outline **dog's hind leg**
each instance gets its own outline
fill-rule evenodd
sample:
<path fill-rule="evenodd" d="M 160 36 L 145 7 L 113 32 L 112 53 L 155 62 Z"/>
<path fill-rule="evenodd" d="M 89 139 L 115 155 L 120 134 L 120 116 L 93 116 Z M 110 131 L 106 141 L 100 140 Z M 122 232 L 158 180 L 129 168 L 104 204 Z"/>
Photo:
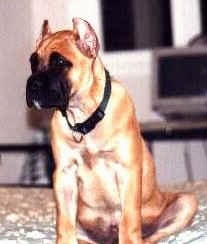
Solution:
<path fill-rule="evenodd" d="M 163 238 L 168 236 L 181 230 L 187 226 L 191 221 L 197 210 L 198 204 L 196 199 L 194 195 L 189 193 L 178 193 L 176 197 L 166 208 L 162 213 L 155 223 L 154 222 L 153 227 L 154 231 L 153 234 L 145 239 L 146 243 L 155 243 Z"/>

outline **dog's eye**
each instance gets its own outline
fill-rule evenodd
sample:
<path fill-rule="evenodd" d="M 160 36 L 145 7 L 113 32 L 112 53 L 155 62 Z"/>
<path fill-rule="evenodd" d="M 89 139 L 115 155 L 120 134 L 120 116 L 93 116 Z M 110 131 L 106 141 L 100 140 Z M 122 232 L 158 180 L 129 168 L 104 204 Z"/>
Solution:
<path fill-rule="evenodd" d="M 51 54 L 49 61 L 49 66 L 52 68 L 61 68 L 70 67 L 72 64 L 64 57 L 63 56 L 56 52 L 55 52 Z"/>
<path fill-rule="evenodd" d="M 30 61 L 32 73 L 33 73 L 37 72 L 39 64 L 39 57 L 37 53 L 36 52 L 32 54 L 30 58 Z"/>

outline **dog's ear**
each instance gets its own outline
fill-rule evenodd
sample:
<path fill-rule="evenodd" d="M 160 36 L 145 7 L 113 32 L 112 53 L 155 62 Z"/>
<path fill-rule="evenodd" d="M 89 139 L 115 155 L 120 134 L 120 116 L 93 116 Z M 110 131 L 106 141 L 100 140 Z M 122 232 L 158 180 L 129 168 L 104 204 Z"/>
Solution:
<path fill-rule="evenodd" d="M 45 39 L 45 38 L 51 34 L 51 30 L 50 29 L 48 20 L 44 20 L 42 25 L 41 32 L 39 37 L 36 41 L 36 47 L 38 46 L 41 41 Z"/>
<path fill-rule="evenodd" d="M 51 30 L 50 29 L 48 20 L 44 20 L 43 25 L 42 23 L 41 37 L 42 40 L 46 38 L 44 37 L 46 37 L 51 34 Z"/>
<path fill-rule="evenodd" d="M 76 44 L 80 51 L 86 56 L 90 58 L 94 58 L 97 56 L 99 49 L 99 43 L 98 39 L 94 30 L 88 22 L 80 18 L 73 18 L 73 28 L 76 35 Z"/>

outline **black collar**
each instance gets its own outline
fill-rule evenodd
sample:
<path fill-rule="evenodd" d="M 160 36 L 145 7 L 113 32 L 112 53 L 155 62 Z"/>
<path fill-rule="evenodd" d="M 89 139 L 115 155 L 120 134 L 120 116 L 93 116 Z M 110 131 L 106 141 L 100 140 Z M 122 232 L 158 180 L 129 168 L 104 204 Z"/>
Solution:
<path fill-rule="evenodd" d="M 66 111 L 62 111 L 63 116 L 65 117 L 68 125 L 70 129 L 76 132 L 78 132 L 84 135 L 88 133 L 95 128 L 95 127 L 100 120 L 102 120 L 105 114 L 105 112 L 104 112 L 108 103 L 111 93 L 111 80 L 109 72 L 105 69 L 105 78 L 106 80 L 105 85 L 103 98 L 100 104 L 97 109 L 93 112 L 91 116 L 83 122 L 81 123 L 77 123 L 73 125 L 69 122 Z"/>

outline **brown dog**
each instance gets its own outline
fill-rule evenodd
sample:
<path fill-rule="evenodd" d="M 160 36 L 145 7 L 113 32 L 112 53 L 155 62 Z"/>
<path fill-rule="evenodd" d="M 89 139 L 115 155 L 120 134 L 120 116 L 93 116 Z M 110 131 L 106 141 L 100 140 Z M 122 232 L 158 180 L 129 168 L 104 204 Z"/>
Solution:
<path fill-rule="evenodd" d="M 142 138 L 139 126 L 135 116 L 135 111 L 133 103 L 126 91 L 120 83 L 111 78 L 98 56 L 99 44 L 95 33 L 89 23 L 76 17 L 73 21 L 74 28 L 73 30 L 50 33 L 47 21 L 43 27 L 41 39 L 36 50 L 31 57 L 32 74 L 27 83 L 27 102 L 29 106 L 34 106 L 38 108 L 56 107 L 51 123 L 51 142 L 56 164 L 54 176 L 54 189 L 57 206 L 57 244 L 94 243 L 102 243 L 106 244 L 115 243 L 128 244 L 155 243 L 162 238 L 181 230 L 191 221 L 197 209 L 197 202 L 193 194 L 181 193 L 177 194 L 162 192 L 158 188 L 155 177 L 155 166 L 150 154 Z"/>

